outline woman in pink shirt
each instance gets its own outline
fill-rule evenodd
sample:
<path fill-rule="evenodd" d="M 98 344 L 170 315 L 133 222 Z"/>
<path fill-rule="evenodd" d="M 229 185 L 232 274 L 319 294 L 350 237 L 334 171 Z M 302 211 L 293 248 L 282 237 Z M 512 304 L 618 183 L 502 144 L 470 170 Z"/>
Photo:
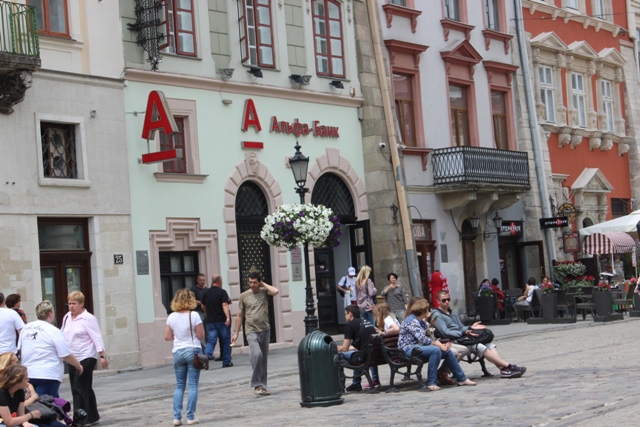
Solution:
<path fill-rule="evenodd" d="M 96 353 L 99 353 L 100 361 L 103 370 L 108 367 L 103 340 L 96 317 L 87 311 L 84 307 L 85 298 L 82 292 L 76 291 L 68 294 L 68 305 L 69 311 L 63 319 L 61 330 L 67 343 L 84 369 L 80 375 L 73 366 L 69 366 L 69 376 L 73 398 L 73 410 L 84 409 L 87 414 L 87 427 L 98 423 L 100 418 L 97 408 L 96 396 L 92 388 L 93 372 L 97 364 Z"/>

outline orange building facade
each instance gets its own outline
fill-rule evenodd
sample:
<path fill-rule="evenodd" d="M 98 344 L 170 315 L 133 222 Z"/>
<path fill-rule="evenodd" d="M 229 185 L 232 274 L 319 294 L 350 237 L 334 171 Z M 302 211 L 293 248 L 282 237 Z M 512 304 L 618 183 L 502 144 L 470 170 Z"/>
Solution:
<path fill-rule="evenodd" d="M 625 1 L 611 0 L 522 0 L 523 25 L 528 39 L 529 61 L 537 120 L 543 145 L 549 151 L 545 164 L 550 201 L 555 216 L 569 216 L 570 226 L 555 230 L 558 244 L 554 251 L 558 261 L 583 256 L 564 247 L 562 235 L 631 212 L 633 204 L 629 160 L 629 152 L 637 153 L 634 133 L 627 116 L 627 110 L 625 69 L 629 64 L 629 57 L 624 55 L 625 49 L 633 51 L 633 44 L 629 37 Z"/>

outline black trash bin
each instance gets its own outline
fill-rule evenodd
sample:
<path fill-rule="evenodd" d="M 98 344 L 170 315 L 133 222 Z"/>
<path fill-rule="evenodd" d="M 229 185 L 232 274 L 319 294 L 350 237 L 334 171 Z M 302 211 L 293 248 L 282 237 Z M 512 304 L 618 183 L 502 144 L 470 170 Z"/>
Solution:
<path fill-rule="evenodd" d="M 306 336 L 300 343 L 298 349 L 298 357 L 301 395 L 302 399 L 300 403 L 303 407 L 330 406 L 344 403 L 342 396 L 342 389 L 339 378 L 339 372 L 333 361 L 334 357 L 337 353 L 337 345 L 328 334 L 316 330 Z"/>

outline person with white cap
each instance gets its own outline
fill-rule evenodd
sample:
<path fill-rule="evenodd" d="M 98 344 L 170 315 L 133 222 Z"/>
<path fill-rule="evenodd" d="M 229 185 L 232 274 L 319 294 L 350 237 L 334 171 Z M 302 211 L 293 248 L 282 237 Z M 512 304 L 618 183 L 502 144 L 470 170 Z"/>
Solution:
<path fill-rule="evenodd" d="M 348 275 L 341 278 L 336 288 L 340 292 L 343 294 L 345 307 L 351 305 L 357 304 L 356 293 L 356 288 L 355 284 L 356 280 L 356 271 L 354 267 L 348 267 Z"/>

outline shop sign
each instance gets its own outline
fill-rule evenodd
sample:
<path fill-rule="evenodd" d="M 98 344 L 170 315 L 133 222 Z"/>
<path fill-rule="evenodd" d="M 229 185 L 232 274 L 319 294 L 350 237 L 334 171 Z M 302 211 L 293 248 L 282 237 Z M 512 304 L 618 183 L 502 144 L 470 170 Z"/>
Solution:
<path fill-rule="evenodd" d="M 523 221 L 503 221 L 500 229 L 499 236 L 505 237 L 509 236 L 514 237 L 523 237 Z"/>
<path fill-rule="evenodd" d="M 285 121 L 281 121 L 274 115 L 271 119 L 269 132 L 289 134 L 295 135 L 296 137 L 310 135 L 322 138 L 339 138 L 339 126 L 327 126 L 321 123 L 317 120 L 312 120 L 311 123 L 301 123 L 297 117 L 291 122 Z M 245 132 L 251 127 L 257 132 L 261 132 L 262 128 L 255 104 L 252 99 L 245 100 L 245 106 L 242 121 L 241 130 Z"/>
<path fill-rule="evenodd" d="M 563 234 L 563 249 L 565 253 L 575 253 L 580 252 L 579 238 L 577 232 L 568 232 Z"/>
<path fill-rule="evenodd" d="M 564 203 L 557 208 L 557 215 L 562 216 L 566 216 L 568 219 L 569 223 L 574 223 L 577 212 L 577 211 L 574 205 L 570 203 Z"/>
<path fill-rule="evenodd" d="M 149 140 L 154 138 L 156 130 L 162 130 L 169 136 L 178 131 L 178 127 L 171 112 L 163 92 L 159 91 L 152 91 L 149 93 L 142 133 L 142 138 L 147 140 L 149 146 Z M 178 149 L 173 149 L 157 152 L 152 152 L 142 155 L 142 164 L 148 164 L 156 163 L 182 158 L 182 150 Z"/>
<path fill-rule="evenodd" d="M 413 237 L 417 240 L 426 240 L 426 235 L 425 226 L 424 224 L 420 224 L 418 225 L 414 225 L 412 226 L 413 232 Z"/>
<path fill-rule="evenodd" d="M 543 218 L 539 219 L 541 229 L 552 228 L 557 228 L 569 226 L 569 222 L 567 217 L 553 217 L 551 218 Z"/>

